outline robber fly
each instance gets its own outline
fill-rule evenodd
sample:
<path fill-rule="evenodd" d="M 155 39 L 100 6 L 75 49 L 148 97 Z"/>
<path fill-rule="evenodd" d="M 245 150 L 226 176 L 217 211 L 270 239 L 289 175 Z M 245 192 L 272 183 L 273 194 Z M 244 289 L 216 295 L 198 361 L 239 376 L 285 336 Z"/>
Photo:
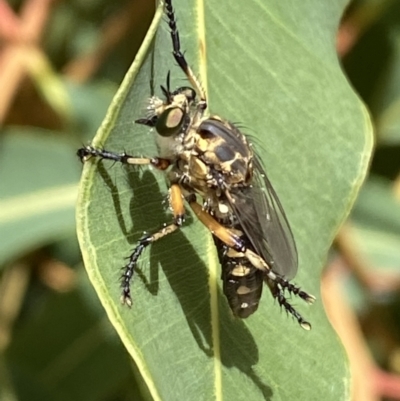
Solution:
<path fill-rule="evenodd" d="M 188 79 L 190 85 L 171 90 L 169 72 L 165 88 L 161 86 L 163 98 L 153 96 L 148 107 L 149 115 L 134 122 L 151 127 L 155 130 L 159 153 L 158 157 L 139 157 L 89 146 L 79 149 L 78 154 L 83 162 L 95 157 L 131 165 L 150 165 L 166 173 L 169 183 L 169 202 L 173 215 L 173 221 L 156 232 L 143 236 L 130 256 L 121 276 L 121 303 L 131 306 L 132 302 L 130 285 L 140 256 L 147 246 L 180 229 L 185 219 L 185 202 L 189 205 L 196 216 L 212 233 L 222 269 L 223 290 L 234 316 L 246 318 L 257 310 L 264 283 L 268 286 L 273 296 L 284 309 L 296 319 L 303 328 L 308 330 L 312 327 L 294 308 L 285 297 L 285 293 L 293 294 L 311 304 L 316 298 L 289 282 L 296 274 L 298 265 L 297 252 L 291 229 L 280 201 L 267 176 L 257 155 L 243 133 L 232 123 L 218 116 L 206 116 L 207 106 L 206 94 L 187 62 L 181 47 L 172 0 L 165 0 L 165 11 L 172 41 L 172 53 L 175 60 Z M 197 198 L 202 198 L 202 204 L 198 203 Z"/>

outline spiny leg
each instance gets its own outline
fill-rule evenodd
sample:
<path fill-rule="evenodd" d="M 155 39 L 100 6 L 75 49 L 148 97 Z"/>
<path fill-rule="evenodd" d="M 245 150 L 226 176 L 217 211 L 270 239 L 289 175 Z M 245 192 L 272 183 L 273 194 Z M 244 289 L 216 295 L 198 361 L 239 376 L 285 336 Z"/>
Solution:
<path fill-rule="evenodd" d="M 128 154 L 124 152 L 122 153 L 118 153 L 98 148 L 89 145 L 82 148 L 78 149 L 77 154 L 83 163 L 93 157 L 102 159 L 111 160 L 115 162 L 119 162 L 123 164 L 136 165 L 151 165 L 155 167 L 160 170 L 164 170 L 168 168 L 170 164 L 170 160 L 156 157 L 150 158 L 140 157 L 136 157 Z"/>
<path fill-rule="evenodd" d="M 137 264 L 138 259 L 146 247 L 164 237 L 172 233 L 180 228 L 184 220 L 184 208 L 181 190 L 178 184 L 172 184 L 169 191 L 169 202 L 173 211 L 174 221 L 160 230 L 152 234 L 145 234 L 139 241 L 136 247 L 130 256 L 129 261 L 123 269 L 123 273 L 121 276 L 121 286 L 122 290 L 121 299 L 121 303 L 131 307 L 132 305 L 131 293 L 130 289 L 131 283 Z"/>
<path fill-rule="evenodd" d="M 130 289 L 131 283 L 135 270 L 137 266 L 137 262 L 140 256 L 144 250 L 147 246 L 168 235 L 172 233 L 177 230 L 180 226 L 175 223 L 173 223 L 164 227 L 160 230 L 155 233 L 151 234 L 145 234 L 139 241 L 136 247 L 130 256 L 129 261 L 126 266 L 124 266 L 122 275 L 121 276 L 121 286 L 122 290 L 121 299 L 121 303 L 131 307 L 132 305 L 131 293 Z"/>
<path fill-rule="evenodd" d="M 172 5 L 172 0 L 165 0 L 165 12 L 167 16 L 169 25 L 173 48 L 173 55 L 176 61 L 187 77 L 189 81 L 195 90 L 198 94 L 200 98 L 200 102 L 199 106 L 204 110 L 207 108 L 207 104 L 206 95 L 197 78 L 190 67 L 186 60 L 184 55 L 181 50 L 179 34 L 177 27 L 175 14 L 174 9 Z"/>
<path fill-rule="evenodd" d="M 245 243 L 241 237 L 232 230 L 223 226 L 200 205 L 197 201 L 195 195 L 190 195 L 186 197 L 186 200 L 198 219 L 210 230 L 213 235 L 221 240 L 224 244 L 238 252 L 247 252 L 246 248 Z"/>
<path fill-rule="evenodd" d="M 196 199 L 192 194 L 186 197 L 187 201 L 199 220 L 207 227 L 214 236 L 218 238 L 226 245 L 242 255 L 244 257 L 246 257 L 253 266 L 263 271 L 267 277 L 274 281 L 277 276 L 271 269 L 271 267 L 256 253 L 247 247 L 244 238 L 239 235 L 234 230 L 227 228 L 222 225 L 200 205 L 197 203 Z"/>
<path fill-rule="evenodd" d="M 194 196 L 188 196 L 187 201 L 199 220 L 209 229 L 214 236 L 220 239 L 223 243 L 248 259 L 253 266 L 263 271 L 265 275 L 267 284 L 271 283 L 272 288 L 271 290 L 281 305 L 298 320 L 301 325 L 307 326 L 307 324 L 311 327 L 291 305 L 287 301 L 283 294 L 282 290 L 286 290 L 298 296 L 310 304 L 314 302 L 315 297 L 302 290 L 298 287 L 292 284 L 271 270 L 270 266 L 257 254 L 253 251 L 247 248 L 244 240 L 235 232 L 223 226 L 219 223 L 206 211 L 198 204 Z"/>
<path fill-rule="evenodd" d="M 304 291 L 299 287 L 289 282 L 283 278 L 279 276 L 276 276 L 275 282 L 280 285 L 283 290 L 287 290 L 290 293 L 295 295 L 299 297 L 305 301 L 309 304 L 313 304 L 316 299 L 314 296 Z"/>
<path fill-rule="evenodd" d="M 277 283 L 269 279 L 265 279 L 266 283 L 270 289 L 273 296 L 278 302 L 280 306 L 284 308 L 286 312 L 292 315 L 298 322 L 303 329 L 307 330 L 311 330 L 311 324 L 304 319 L 301 315 L 287 300 L 282 291 L 279 287 Z"/>

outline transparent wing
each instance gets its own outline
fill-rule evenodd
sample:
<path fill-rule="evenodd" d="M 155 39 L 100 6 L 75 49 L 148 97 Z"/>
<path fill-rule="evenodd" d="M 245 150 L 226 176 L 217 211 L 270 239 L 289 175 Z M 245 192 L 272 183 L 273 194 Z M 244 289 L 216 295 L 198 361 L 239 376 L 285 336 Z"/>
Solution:
<path fill-rule="evenodd" d="M 298 257 L 295 243 L 291 229 L 280 201 L 258 158 L 254 157 L 254 175 L 253 184 L 243 190 L 230 192 L 228 198 L 232 198 L 231 206 L 235 213 L 243 230 L 256 251 L 271 267 L 275 272 L 290 280 L 296 275 L 298 266 Z"/>

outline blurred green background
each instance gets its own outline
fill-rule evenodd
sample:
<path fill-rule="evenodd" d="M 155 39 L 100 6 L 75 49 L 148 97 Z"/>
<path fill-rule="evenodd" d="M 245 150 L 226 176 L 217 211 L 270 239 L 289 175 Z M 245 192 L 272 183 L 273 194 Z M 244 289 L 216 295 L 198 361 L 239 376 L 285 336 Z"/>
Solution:
<path fill-rule="evenodd" d="M 153 1 L 144 0 L 26 1 L 0 2 L 0 83 L 0 117 L 2 121 L 0 142 L 0 400 L 146 400 L 146 393 L 128 356 L 100 306 L 83 269 L 75 232 L 74 210 L 81 165 L 75 155 L 76 149 L 93 137 L 149 26 L 154 10 Z M 368 361 L 368 371 L 363 358 L 350 358 L 352 370 L 364 373 L 355 376 L 355 388 L 368 388 L 367 394 L 354 393 L 353 399 L 363 401 L 400 399 L 400 61 L 400 2 L 393 0 L 359 0 L 351 3 L 342 21 L 337 40 L 338 53 L 350 81 L 371 110 L 376 130 L 376 148 L 369 175 L 348 221 L 339 233 L 329 261 L 324 279 L 327 286 L 336 283 L 340 293 L 328 292 L 325 301 L 346 347 L 358 350 Z M 334 296 L 340 296 L 352 323 L 347 325 L 336 318 L 343 311 Z"/>
<path fill-rule="evenodd" d="M 0 2 L 1 70 L 0 116 L 2 123 L 0 144 L 0 400 L 142 400 L 130 359 L 100 305 L 83 268 L 75 230 L 75 203 L 82 166 L 75 151 L 91 139 L 99 126 L 116 91 L 131 63 L 146 33 L 155 9 L 155 2 L 146 0 L 28 1 Z"/>

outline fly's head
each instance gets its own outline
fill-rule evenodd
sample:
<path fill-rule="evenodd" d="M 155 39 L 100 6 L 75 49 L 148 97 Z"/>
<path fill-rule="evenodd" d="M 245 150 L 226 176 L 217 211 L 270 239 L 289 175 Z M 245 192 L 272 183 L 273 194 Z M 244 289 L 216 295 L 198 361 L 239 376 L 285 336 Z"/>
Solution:
<path fill-rule="evenodd" d="M 196 94 L 192 87 L 181 87 L 172 92 L 168 89 L 161 87 L 165 97 L 164 100 L 154 96 L 151 99 L 148 107 L 149 113 L 149 117 L 142 119 L 135 120 L 136 123 L 149 126 L 155 128 L 157 135 L 157 141 L 161 156 L 168 158 L 176 157 L 181 152 L 179 148 L 183 141 L 191 122 L 191 111 L 195 101 Z"/>
<path fill-rule="evenodd" d="M 181 87 L 172 92 L 162 87 L 163 92 L 165 96 L 165 100 L 163 100 L 158 97 L 154 96 L 150 99 L 150 103 L 148 107 L 149 115 L 146 119 L 139 119 L 134 122 L 145 125 L 155 128 L 158 135 L 162 137 L 176 137 L 185 132 L 190 122 L 190 116 L 191 108 L 195 100 L 195 91 L 190 87 Z"/>
<path fill-rule="evenodd" d="M 190 123 L 191 115 L 190 116 L 191 107 L 195 99 L 195 93 L 193 89 L 189 87 L 182 87 L 169 94 L 166 101 L 155 111 L 157 116 L 157 121 L 155 126 L 157 133 L 163 137 L 174 137 L 185 133 Z"/>

